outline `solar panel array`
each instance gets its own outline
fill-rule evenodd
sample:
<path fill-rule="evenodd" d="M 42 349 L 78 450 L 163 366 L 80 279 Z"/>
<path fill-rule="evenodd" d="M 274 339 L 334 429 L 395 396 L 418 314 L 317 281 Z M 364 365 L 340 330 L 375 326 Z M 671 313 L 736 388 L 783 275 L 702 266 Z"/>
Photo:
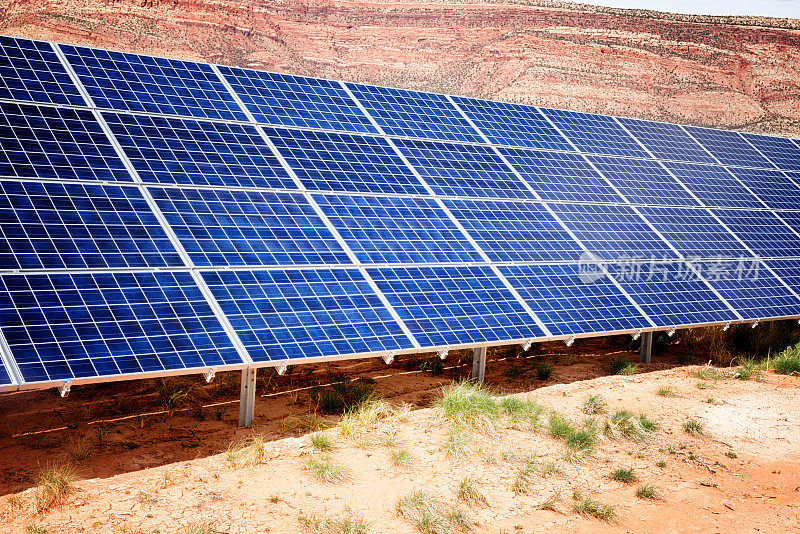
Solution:
<path fill-rule="evenodd" d="M 280 74 L 4 37 L 0 39 L 0 389 L 58 384 L 403 353 L 800 316 L 800 144 L 792 139 L 700 128 Z"/>

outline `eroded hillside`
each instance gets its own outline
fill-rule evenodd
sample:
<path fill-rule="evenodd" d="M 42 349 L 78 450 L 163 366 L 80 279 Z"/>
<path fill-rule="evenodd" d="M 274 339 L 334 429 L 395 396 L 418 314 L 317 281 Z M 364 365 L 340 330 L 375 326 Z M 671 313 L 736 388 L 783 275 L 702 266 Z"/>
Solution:
<path fill-rule="evenodd" d="M 0 33 L 287 72 L 454 93 L 574 109 L 795 135 L 800 134 L 800 31 L 796 20 L 676 17 L 653 13 L 592 8 L 553 3 L 360 2 L 321 0 L 275 1 L 127 0 L 12 0 L 0 8 Z"/>

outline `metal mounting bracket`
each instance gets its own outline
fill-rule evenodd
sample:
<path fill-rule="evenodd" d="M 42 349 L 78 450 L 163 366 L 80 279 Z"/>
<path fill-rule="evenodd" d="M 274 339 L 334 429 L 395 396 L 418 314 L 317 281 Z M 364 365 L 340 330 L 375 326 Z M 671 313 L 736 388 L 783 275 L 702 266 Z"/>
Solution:
<path fill-rule="evenodd" d="M 442 350 L 438 353 L 439 358 L 442 360 L 444 360 L 447 356 L 449 352 L 449 347 Z"/>
<path fill-rule="evenodd" d="M 632 338 L 634 341 L 639 339 L 643 333 L 642 330 L 637 330 L 632 336 Z"/>
<path fill-rule="evenodd" d="M 529 340 L 521 345 L 523 352 L 527 352 L 531 347 L 533 342 L 532 340 Z"/>
<path fill-rule="evenodd" d="M 565 343 L 567 347 L 571 347 L 574 342 L 576 338 L 574 337 L 576 336 L 571 336 L 565 340 Z"/>
<path fill-rule="evenodd" d="M 394 360 L 395 356 L 395 352 L 391 352 L 381 356 L 381 357 L 385 363 L 387 365 L 391 364 Z"/>
<path fill-rule="evenodd" d="M 283 375 L 286 371 L 289 365 L 285 362 L 280 362 L 275 368 L 278 375 Z"/>
<path fill-rule="evenodd" d="M 72 382 L 71 380 L 68 380 L 58 387 L 59 391 L 61 397 L 63 398 L 67 396 L 71 390 Z"/>
<path fill-rule="evenodd" d="M 731 324 L 732 323 L 728 322 L 723 326 L 722 331 L 726 331 L 730 328 Z M 800 321 L 798 321 L 799 322 L 800 324 Z"/>
<path fill-rule="evenodd" d="M 210 367 L 205 373 L 205 379 L 207 383 L 209 383 L 213 381 L 215 377 L 216 371 L 216 367 Z"/>
<path fill-rule="evenodd" d="M 676 332 L 676 328 L 674 327 L 672 327 L 667 333 L 668 337 L 672 337 Z"/>
<path fill-rule="evenodd" d="M 759 320 L 756 320 L 752 323 L 751 327 L 754 329 L 759 325 Z"/>

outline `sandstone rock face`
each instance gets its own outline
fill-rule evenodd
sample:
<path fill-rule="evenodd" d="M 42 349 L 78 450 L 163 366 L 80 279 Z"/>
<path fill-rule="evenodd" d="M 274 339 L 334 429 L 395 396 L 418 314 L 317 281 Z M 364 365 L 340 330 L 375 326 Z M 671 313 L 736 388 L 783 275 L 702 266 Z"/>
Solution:
<path fill-rule="evenodd" d="M 0 33 L 240 66 L 589 111 L 800 136 L 800 22 L 774 19 L 686 17 L 543 2 L 509 3 L 482 3 L 319 0 L 238 1 L 216 0 L 7 0 L 0 10 Z"/>

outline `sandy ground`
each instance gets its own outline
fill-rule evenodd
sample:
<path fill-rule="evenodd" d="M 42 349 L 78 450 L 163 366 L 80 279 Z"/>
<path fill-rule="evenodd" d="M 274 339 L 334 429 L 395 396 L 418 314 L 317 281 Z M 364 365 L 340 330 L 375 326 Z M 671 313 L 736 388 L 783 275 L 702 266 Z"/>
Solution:
<path fill-rule="evenodd" d="M 603 438 L 593 458 L 575 465 L 563 460 L 564 444 L 540 431 L 510 424 L 493 436 L 475 435 L 470 454 L 452 459 L 442 449 L 447 430 L 435 409 L 423 408 L 380 422 L 372 431 L 373 441 L 369 446 L 344 437 L 336 426 L 324 431 L 333 441 L 332 461 L 344 467 L 349 477 L 340 484 L 319 483 L 302 465 L 312 453 L 308 437 L 296 428 L 297 415 L 309 411 L 310 403 L 303 389 L 312 379 L 342 372 L 374 381 L 378 392 L 395 404 L 404 402 L 423 407 L 435 397 L 441 385 L 468 372 L 467 355 L 451 356 L 441 377 L 404 368 L 402 361 L 388 369 L 373 362 L 353 362 L 298 371 L 292 376 L 264 380 L 253 430 L 236 428 L 235 384 L 210 385 L 205 393 L 205 414 L 197 407 L 183 407 L 173 414 L 165 413 L 152 384 L 142 384 L 134 396 L 121 385 L 98 386 L 63 402 L 45 391 L 0 397 L 5 434 L 0 441 L 2 476 L 0 488 L 0 532 L 25 532 L 28 525 L 46 526 L 47 532 L 148 533 L 182 532 L 186 525 L 208 523 L 215 531 L 228 533 L 303 532 L 298 515 L 339 518 L 359 517 L 370 523 L 372 532 L 416 532 L 414 525 L 394 513 L 398 498 L 420 488 L 437 492 L 445 506 L 460 507 L 476 522 L 478 533 L 558 532 L 800 532 L 800 424 L 795 416 L 800 405 L 800 378 L 768 374 L 764 382 L 731 380 L 711 381 L 711 389 L 699 389 L 689 367 L 678 366 L 675 348 L 633 376 L 603 376 L 607 355 L 622 352 L 633 360 L 635 355 L 609 340 L 574 351 L 540 351 L 557 371 L 548 383 L 532 380 L 528 360 L 502 359 L 498 352 L 490 362 L 487 382 L 497 390 L 534 400 L 582 422 L 581 401 L 589 394 L 601 393 L 612 411 L 624 408 L 659 421 L 658 434 L 645 444 Z M 81 478 L 63 503 L 39 517 L 31 513 L 32 477 L 40 466 L 68 460 L 80 470 Z M 563 475 L 535 477 L 528 494 L 516 495 L 511 486 L 522 464 L 509 457 L 512 450 L 518 458 L 537 453 L 542 464 L 551 461 L 561 466 Z M 231 465 L 224 449 L 255 432 L 268 436 L 264 463 L 255 466 Z M 617 521 L 608 523 L 573 512 L 573 490 L 616 507 Z M 460 506 L 454 490 L 465 476 L 480 480 L 489 506 Z M 633 467 L 640 482 L 626 485 L 607 478 L 616 467 Z M 665 497 L 661 500 L 640 500 L 634 495 L 637 485 L 654 484 Z M 680 425 L 691 418 L 704 422 L 707 432 L 701 439 L 685 434 Z M 408 467 L 393 467 L 390 453 L 405 448 L 413 459 Z M 562 495 L 555 511 L 539 510 L 536 505 L 556 491 Z M 680 396 L 672 398 L 655 395 L 658 388 L 671 386 Z M 393 434 L 397 443 L 384 447 L 377 436 Z M 525 372 L 511 381 L 508 369 L 514 365 Z M 88 401 L 102 392 L 99 407 Z"/>

